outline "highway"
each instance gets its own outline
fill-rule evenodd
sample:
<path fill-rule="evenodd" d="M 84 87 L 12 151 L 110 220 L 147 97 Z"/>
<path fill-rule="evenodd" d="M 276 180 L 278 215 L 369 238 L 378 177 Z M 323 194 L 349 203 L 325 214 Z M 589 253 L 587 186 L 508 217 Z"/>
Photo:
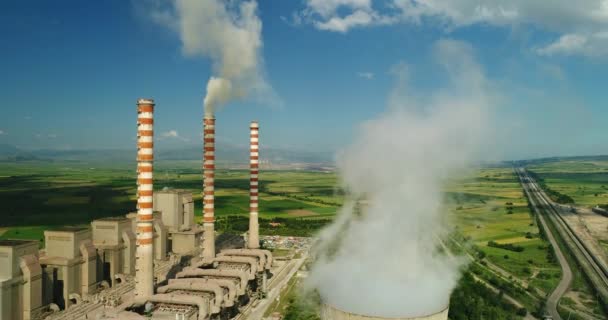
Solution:
<path fill-rule="evenodd" d="M 521 184 L 538 216 L 547 236 L 555 251 L 557 259 L 561 266 L 563 273 L 561 281 L 549 297 L 547 301 L 547 312 L 555 319 L 562 319 L 557 312 L 557 306 L 559 301 L 570 285 L 572 278 L 572 271 L 567 261 L 556 240 L 555 236 L 559 236 L 563 241 L 571 254 L 577 261 L 581 269 L 602 300 L 607 302 L 608 294 L 608 272 L 600 262 L 591 252 L 586 244 L 579 238 L 561 215 L 563 208 L 555 204 L 544 192 L 538 185 L 534 179 L 522 168 L 517 168 L 516 172 L 520 178 Z M 552 232 L 547 223 L 550 222 L 557 232 L 557 235 Z"/>

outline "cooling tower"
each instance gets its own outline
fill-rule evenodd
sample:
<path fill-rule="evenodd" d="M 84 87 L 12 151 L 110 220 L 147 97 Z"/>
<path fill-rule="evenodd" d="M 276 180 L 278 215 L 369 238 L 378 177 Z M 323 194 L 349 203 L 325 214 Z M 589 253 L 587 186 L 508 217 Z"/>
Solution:
<path fill-rule="evenodd" d="M 204 180 L 203 203 L 203 257 L 211 259 L 215 257 L 214 210 L 214 188 L 215 166 L 215 118 L 212 116 L 205 116 L 204 121 L 204 155 L 203 168 Z"/>
<path fill-rule="evenodd" d="M 335 307 L 328 304 L 323 304 L 321 311 L 321 319 L 324 320 L 448 320 L 448 306 L 443 310 L 433 314 L 423 316 L 411 317 L 388 318 L 382 317 L 363 315 L 356 314 L 343 311 Z"/>
<path fill-rule="evenodd" d="M 250 207 L 249 228 L 248 249 L 259 249 L 259 235 L 258 212 L 258 193 L 259 153 L 259 126 L 257 121 L 252 121 L 250 127 Z"/>

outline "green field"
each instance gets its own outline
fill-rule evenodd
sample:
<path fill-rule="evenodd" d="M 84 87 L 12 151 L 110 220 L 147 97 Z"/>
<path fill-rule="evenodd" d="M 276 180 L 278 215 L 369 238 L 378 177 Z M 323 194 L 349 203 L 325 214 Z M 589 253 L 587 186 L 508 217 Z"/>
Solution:
<path fill-rule="evenodd" d="M 5 231 L 0 237 L 6 238 L 10 237 L 40 239 L 44 228 L 63 225 L 86 224 L 95 219 L 110 216 L 124 215 L 135 210 L 135 180 L 134 165 L 90 164 L 64 162 L 60 163 L 0 163 L 0 202 L 2 206 L 2 219 L 0 225 Z M 285 171 L 265 171 L 260 177 L 260 218 L 265 219 L 275 219 L 320 220 L 328 222 L 342 202 L 339 190 L 334 189 L 336 177 L 333 173 Z M 249 181 L 248 172 L 243 170 L 217 170 L 216 175 L 216 215 L 221 229 L 223 217 L 234 216 L 246 217 L 249 209 Z M 197 162 L 160 162 L 156 165 L 155 190 L 167 187 L 187 189 L 194 193 L 196 219 L 201 220 L 201 175 Z M 261 227 L 263 233 L 276 234 L 267 223 Z M 277 233 L 286 233 L 290 230 L 283 230 Z"/>
<path fill-rule="evenodd" d="M 549 243 L 540 237 L 538 227 L 528 207 L 520 185 L 510 167 L 482 168 L 460 179 L 451 182 L 447 188 L 446 202 L 456 227 L 454 239 L 462 244 L 469 254 L 477 259 L 485 269 L 475 274 L 493 283 L 503 280 L 520 289 L 526 289 L 531 294 L 521 294 L 514 290 L 513 294 L 532 311 L 545 294 L 550 293 L 560 280 L 561 270 L 550 254 Z M 490 242 L 498 244 L 490 247 Z"/>
<path fill-rule="evenodd" d="M 449 181 L 445 187 L 445 208 L 452 230 L 451 241 L 475 261 L 471 272 L 516 298 L 532 312 L 544 295 L 550 292 L 560 279 L 560 268 L 551 258 L 549 244 L 539 236 L 539 231 L 515 176 L 509 167 L 480 168 L 461 178 Z M 3 211 L 0 233 L 0 238 L 16 238 L 41 239 L 44 228 L 62 225 L 87 224 L 95 218 L 122 215 L 135 210 L 135 182 L 134 165 L 64 163 L 0 163 L 0 201 Z M 263 171 L 260 177 L 260 228 L 262 234 L 312 235 L 331 220 L 343 202 L 343 192 L 338 188 L 337 176 L 333 173 L 305 171 Z M 247 171 L 222 169 L 216 171 L 216 226 L 219 231 L 243 232 L 247 229 L 249 177 Z M 197 220 L 201 220 L 201 173 L 198 162 L 193 161 L 157 162 L 155 169 L 155 188 L 173 187 L 190 190 L 194 193 Z M 508 308 L 503 310 L 508 313 L 514 311 Z"/>
<path fill-rule="evenodd" d="M 590 207 L 608 204 L 608 159 L 599 156 L 598 158 L 566 159 L 538 162 L 527 165 L 528 169 L 536 173 L 539 177 L 543 179 L 548 187 L 560 193 L 570 196 L 574 201 L 578 205 Z"/>
<path fill-rule="evenodd" d="M 581 157 L 579 158 L 568 158 L 539 160 L 523 164 L 536 175 L 537 180 L 543 181 L 545 191 L 549 189 L 554 191 L 554 195 L 549 195 L 556 201 L 555 194 L 571 198 L 571 203 L 577 207 L 585 207 L 590 208 L 599 205 L 605 208 L 608 203 L 608 157 Z M 573 283 L 568 294 L 579 296 L 579 303 L 575 303 L 570 297 L 562 298 L 562 306 L 584 306 L 588 312 L 606 316 L 605 312 L 595 298 L 594 290 L 564 245 L 563 250 L 566 254 L 574 271 Z M 608 249 L 606 242 L 600 241 L 600 245 Z M 560 310 L 564 316 L 569 313 L 565 310 Z"/>

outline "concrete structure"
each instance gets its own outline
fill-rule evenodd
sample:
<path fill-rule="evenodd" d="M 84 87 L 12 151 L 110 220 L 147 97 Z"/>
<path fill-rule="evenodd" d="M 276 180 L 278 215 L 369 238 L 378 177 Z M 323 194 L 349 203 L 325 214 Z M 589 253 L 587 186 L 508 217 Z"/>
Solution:
<path fill-rule="evenodd" d="M 162 221 L 162 213 L 155 210 L 153 214 L 154 220 L 154 239 L 153 243 L 154 247 L 154 260 L 165 260 L 170 248 L 170 244 L 168 240 L 169 235 L 166 227 Z M 131 230 L 133 234 L 137 233 L 137 212 L 133 212 L 126 215 L 125 217 L 131 221 Z"/>
<path fill-rule="evenodd" d="M 38 259 L 38 241 L 10 240 L 0 240 L 0 319 L 23 320 L 37 319 L 42 310 L 42 271 Z"/>
<path fill-rule="evenodd" d="M 259 183 L 258 179 L 259 167 L 259 126 L 257 121 L 252 121 L 250 127 L 250 215 L 249 219 L 248 248 L 253 249 L 259 249 L 259 234 L 258 211 L 258 197 Z"/>
<path fill-rule="evenodd" d="M 448 310 L 447 306 L 445 309 L 433 314 L 424 316 L 412 317 L 388 318 L 374 316 L 362 315 L 346 312 L 328 304 L 323 304 L 321 311 L 321 319 L 324 320 L 448 320 Z"/>
<path fill-rule="evenodd" d="M 153 242 L 154 238 L 153 213 L 153 162 L 154 158 L 153 153 L 153 115 L 155 103 L 153 99 L 139 99 L 137 102 L 138 118 L 137 153 L 137 207 L 138 211 L 137 218 L 137 233 L 136 266 L 135 295 L 139 298 L 151 297 L 154 293 L 154 275 Z"/>
<path fill-rule="evenodd" d="M 136 247 L 135 236 L 131 229 L 132 225 L 129 219 L 121 217 L 110 217 L 92 221 L 93 244 L 96 249 L 97 257 L 97 279 L 100 281 L 106 281 L 113 286 L 117 285 L 118 280 L 115 275 L 120 274 L 132 275 L 135 274 L 135 253 Z"/>
<path fill-rule="evenodd" d="M 212 116 L 205 115 L 204 120 L 204 153 L 203 170 L 204 178 L 203 201 L 203 228 L 204 232 L 203 237 L 203 257 L 208 258 L 213 258 L 215 254 L 214 208 L 214 189 L 215 167 L 215 118 Z"/>
<path fill-rule="evenodd" d="M 65 227 L 44 231 L 45 241 L 45 255 L 39 257 L 43 272 L 44 290 L 43 289 L 44 304 L 54 303 L 62 309 L 67 309 L 81 297 L 95 292 L 97 287 L 96 266 L 96 254 L 91 242 L 91 229 L 80 227 Z"/>
<path fill-rule="evenodd" d="M 194 205 L 192 193 L 188 191 L 180 189 L 172 189 L 166 188 L 163 190 L 154 192 L 154 204 L 153 202 L 154 211 L 162 212 L 162 223 L 170 232 L 189 230 L 196 226 L 194 222 Z"/>
<path fill-rule="evenodd" d="M 185 231 L 175 232 L 171 234 L 171 240 L 172 252 L 179 254 L 184 254 L 193 253 L 200 245 L 201 241 L 201 234 L 204 233 L 200 230 L 196 229 L 194 230 L 189 230 Z"/>
<path fill-rule="evenodd" d="M 168 232 L 168 239 L 167 246 L 170 251 L 180 254 L 186 254 L 195 251 L 200 245 L 201 236 L 203 232 L 198 225 L 194 223 L 194 206 L 192 193 L 185 190 L 177 189 L 167 189 L 154 192 L 154 207 L 155 211 L 160 211 L 162 218 L 162 222 Z"/>

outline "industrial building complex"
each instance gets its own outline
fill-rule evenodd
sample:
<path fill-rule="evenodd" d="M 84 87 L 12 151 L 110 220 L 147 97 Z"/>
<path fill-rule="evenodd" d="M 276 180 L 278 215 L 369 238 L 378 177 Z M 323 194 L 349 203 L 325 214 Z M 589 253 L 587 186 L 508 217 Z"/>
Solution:
<path fill-rule="evenodd" d="M 270 250 L 261 249 L 258 222 L 259 126 L 256 120 L 250 123 L 249 178 L 249 230 L 245 236 L 223 235 L 215 237 L 215 118 L 211 115 L 204 116 L 204 136 L 202 194 L 202 224 L 196 223 L 193 196 L 188 190 L 171 189 L 154 190 L 154 100 L 140 98 L 137 103 L 137 211 L 121 216 L 95 220 L 87 227 L 63 227 L 44 231 L 45 249 L 39 250 L 39 241 L 13 240 L 0 240 L 0 320 L 154 319 L 159 320 L 260 319 L 264 310 L 250 311 L 254 302 L 267 307 L 279 294 L 307 258 L 307 250 L 303 255 L 288 262 L 275 260 Z M 325 320 L 357 320 L 382 318 L 349 313 L 326 303 L 321 308 L 320 317 Z M 435 314 L 407 319 L 447 320 L 447 308 Z M 276 237 L 268 241 L 272 247 L 278 242 Z M 279 284 L 269 290 L 269 283 Z"/>
<path fill-rule="evenodd" d="M 0 240 L 0 320 L 66 319 L 227 319 L 235 317 L 251 301 L 265 296 L 268 279 L 272 277 L 273 257 L 270 251 L 260 249 L 258 228 L 258 122 L 251 122 L 250 135 L 250 213 L 249 231 L 246 237 L 217 241 L 214 228 L 215 120 L 212 115 L 204 117 L 203 201 L 203 225 L 195 224 L 193 196 L 190 192 L 176 189 L 153 190 L 154 138 L 154 101 L 150 99 L 139 99 L 137 105 L 138 116 L 137 153 L 137 212 L 125 216 L 100 219 L 91 222 L 90 227 L 63 227 L 44 232 L 45 248 L 39 251 L 39 241 L 11 240 Z"/>

